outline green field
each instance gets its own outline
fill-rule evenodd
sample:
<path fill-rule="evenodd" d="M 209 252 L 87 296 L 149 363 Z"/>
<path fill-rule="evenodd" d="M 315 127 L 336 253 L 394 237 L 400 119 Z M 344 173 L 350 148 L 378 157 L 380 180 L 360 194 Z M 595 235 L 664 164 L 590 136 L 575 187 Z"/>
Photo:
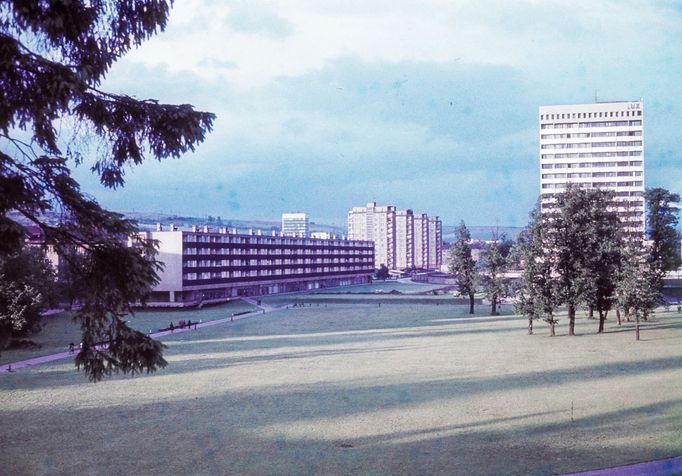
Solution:
<path fill-rule="evenodd" d="M 92 385 L 66 361 L 0 374 L 0 466 L 3 474 L 373 474 L 549 474 L 619 465 L 682 454 L 682 319 L 677 313 L 661 313 L 644 327 L 641 342 L 635 342 L 631 324 L 618 328 L 609 320 L 606 335 L 595 335 L 597 322 L 579 318 L 576 338 L 565 337 L 566 321 L 562 318 L 556 338 L 549 338 L 546 325 L 538 324 L 535 336 L 525 335 L 525 319 L 512 316 L 467 316 L 463 307 L 424 305 L 339 305 L 282 310 L 228 324 L 175 335 L 166 340 L 169 367 L 155 374 L 116 378 Z"/>
<path fill-rule="evenodd" d="M 79 324 L 73 321 L 71 313 L 64 313 L 43 318 L 43 327 L 39 333 L 27 337 L 40 346 L 39 348 L 14 349 L 0 353 L 0 364 L 66 351 L 70 342 L 77 345 L 81 339 Z M 194 309 L 160 310 L 150 310 L 138 311 L 127 319 L 128 324 L 133 328 L 143 332 L 156 331 L 161 328 L 168 327 L 172 320 L 176 326 L 179 320 L 199 320 L 208 321 L 227 317 L 234 313 L 257 310 L 258 308 L 241 300 L 236 300 L 221 305 L 206 307 L 199 312 Z"/>
<path fill-rule="evenodd" d="M 399 291 L 403 293 L 407 293 L 414 294 L 429 291 L 435 289 L 440 289 L 447 286 L 440 284 L 431 284 L 391 280 L 385 281 L 376 281 L 370 284 L 346 286 L 337 288 L 321 289 L 312 292 L 315 293 L 338 293 L 342 294 L 351 293 L 365 293 Z"/>

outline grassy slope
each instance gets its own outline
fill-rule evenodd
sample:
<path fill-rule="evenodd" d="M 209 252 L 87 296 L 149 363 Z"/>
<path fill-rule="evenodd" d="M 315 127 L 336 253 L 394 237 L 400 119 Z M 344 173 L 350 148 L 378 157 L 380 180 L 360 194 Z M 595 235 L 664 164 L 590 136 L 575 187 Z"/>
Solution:
<path fill-rule="evenodd" d="M 81 339 L 79 324 L 74 322 L 70 313 L 56 315 L 43 318 L 43 329 L 38 333 L 28 337 L 40 346 L 40 348 L 16 349 L 1 351 L 0 356 L 0 364 L 51 354 L 68 350 L 69 343 L 73 342 L 77 346 Z M 207 321 L 226 317 L 233 313 L 254 310 L 258 308 L 240 300 L 236 300 L 217 306 L 207 307 L 199 311 L 193 309 L 189 310 L 159 310 L 139 311 L 133 316 L 128 318 L 128 324 L 132 327 L 143 332 L 154 331 L 168 326 L 171 320 L 177 325 L 179 320 L 200 320 Z"/>
<path fill-rule="evenodd" d="M 644 329 L 642 342 L 634 342 L 633 332 L 622 332 L 610 322 L 607 335 L 595 335 L 597 322 L 579 319 L 577 337 L 548 338 L 546 326 L 538 325 L 537 336 L 525 336 L 525 320 L 508 316 L 468 318 L 461 307 L 384 305 L 331 305 L 327 308 L 295 308 L 167 339 L 170 367 L 154 375 L 115 379 L 91 385 L 66 362 L 0 376 L 1 465 L 8 474 L 96 473 L 101 474 L 346 474 L 350 473 L 547 474 L 601 467 L 682 454 L 682 319 L 674 313 L 662 314 Z M 565 318 L 558 332 L 565 333 Z M 574 422 L 569 411 L 574 404 Z"/>

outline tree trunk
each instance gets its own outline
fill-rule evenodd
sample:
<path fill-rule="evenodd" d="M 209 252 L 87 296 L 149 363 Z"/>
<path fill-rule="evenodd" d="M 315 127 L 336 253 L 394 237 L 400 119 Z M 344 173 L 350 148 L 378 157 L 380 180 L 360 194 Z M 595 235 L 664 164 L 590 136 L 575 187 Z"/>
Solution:
<path fill-rule="evenodd" d="M 591 304 L 589 307 L 589 310 L 588 319 L 594 319 L 594 308 Z"/>
<path fill-rule="evenodd" d="M 471 293 L 469 295 L 469 305 L 470 307 L 469 314 L 474 314 L 474 295 L 475 294 Z"/>
<path fill-rule="evenodd" d="M 640 323 L 639 314 L 637 314 L 636 319 L 636 329 L 635 327 L 636 333 L 636 340 L 639 341 L 640 339 Z"/>
<path fill-rule="evenodd" d="M 630 309 L 628 308 L 627 307 L 624 311 L 626 322 L 631 322 L 630 313 Z"/>
<path fill-rule="evenodd" d="M 556 324 L 552 323 L 550 325 L 550 336 L 554 337 L 556 335 L 555 332 L 555 325 Z"/>
<path fill-rule="evenodd" d="M 598 333 L 604 333 L 604 325 L 606 318 L 606 312 L 599 310 L 599 326 Z"/>
<path fill-rule="evenodd" d="M 497 296 L 493 296 L 491 299 L 491 315 L 495 316 L 496 314 L 497 316 Z"/>
<path fill-rule="evenodd" d="M 616 308 L 616 312 L 617 324 L 619 326 L 621 326 L 622 322 L 621 319 L 621 315 L 620 308 Z"/>
<path fill-rule="evenodd" d="M 533 318 L 531 317 L 529 317 L 528 322 L 528 335 L 533 335 Z"/>
<path fill-rule="evenodd" d="M 572 304 L 572 303 L 568 305 L 568 314 L 569 322 L 568 335 L 571 336 L 575 335 L 574 328 L 575 330 L 575 314 L 576 312 L 574 304 Z"/>

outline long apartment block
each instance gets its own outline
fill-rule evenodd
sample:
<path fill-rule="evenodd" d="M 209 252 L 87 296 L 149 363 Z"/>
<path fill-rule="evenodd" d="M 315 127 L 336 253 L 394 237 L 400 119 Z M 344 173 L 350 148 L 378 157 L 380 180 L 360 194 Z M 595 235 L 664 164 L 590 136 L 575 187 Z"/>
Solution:
<path fill-rule="evenodd" d="M 565 190 L 568 183 L 585 188 L 596 188 L 615 191 L 616 197 L 616 210 L 626 230 L 633 232 L 644 232 L 644 207 L 643 194 L 645 189 L 644 172 L 643 101 L 599 102 L 590 104 L 543 106 L 539 108 L 539 125 L 541 201 L 543 209 L 551 209 L 557 195 Z"/>
<path fill-rule="evenodd" d="M 225 301 L 240 296 L 256 296 L 368 283 L 374 270 L 374 244 L 370 241 L 342 239 L 321 239 L 282 236 L 275 233 L 268 235 L 257 232 L 241 233 L 223 228 L 214 231 L 208 227 L 198 228 L 189 231 L 172 229 L 143 232 L 146 238 L 159 241 L 158 259 L 164 263 L 164 269 L 160 274 L 161 281 L 152 292 L 148 305 L 178 307 Z"/>

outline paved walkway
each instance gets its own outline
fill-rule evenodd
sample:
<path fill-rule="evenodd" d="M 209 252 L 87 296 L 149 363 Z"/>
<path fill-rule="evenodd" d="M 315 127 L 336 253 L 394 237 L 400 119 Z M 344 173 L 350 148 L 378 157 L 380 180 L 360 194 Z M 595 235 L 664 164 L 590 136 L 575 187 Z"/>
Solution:
<path fill-rule="evenodd" d="M 175 328 L 174 331 L 167 330 L 148 334 L 154 339 L 178 333 L 190 332 L 196 329 L 208 327 L 227 323 L 276 311 L 282 309 L 262 304 L 258 305 L 254 299 L 243 299 L 251 304 L 260 308 L 260 310 L 238 315 L 223 318 L 200 323 L 193 323 L 191 328 Z M 76 352 L 72 353 L 68 351 L 53 354 L 0 365 L 0 372 L 12 372 L 24 368 L 41 364 L 69 358 L 74 358 L 78 351 L 76 348 Z"/>
<path fill-rule="evenodd" d="M 566 474 L 562 476 L 635 476 L 648 475 L 665 476 L 682 474 L 682 456 L 622 466 L 576 473 Z"/>

